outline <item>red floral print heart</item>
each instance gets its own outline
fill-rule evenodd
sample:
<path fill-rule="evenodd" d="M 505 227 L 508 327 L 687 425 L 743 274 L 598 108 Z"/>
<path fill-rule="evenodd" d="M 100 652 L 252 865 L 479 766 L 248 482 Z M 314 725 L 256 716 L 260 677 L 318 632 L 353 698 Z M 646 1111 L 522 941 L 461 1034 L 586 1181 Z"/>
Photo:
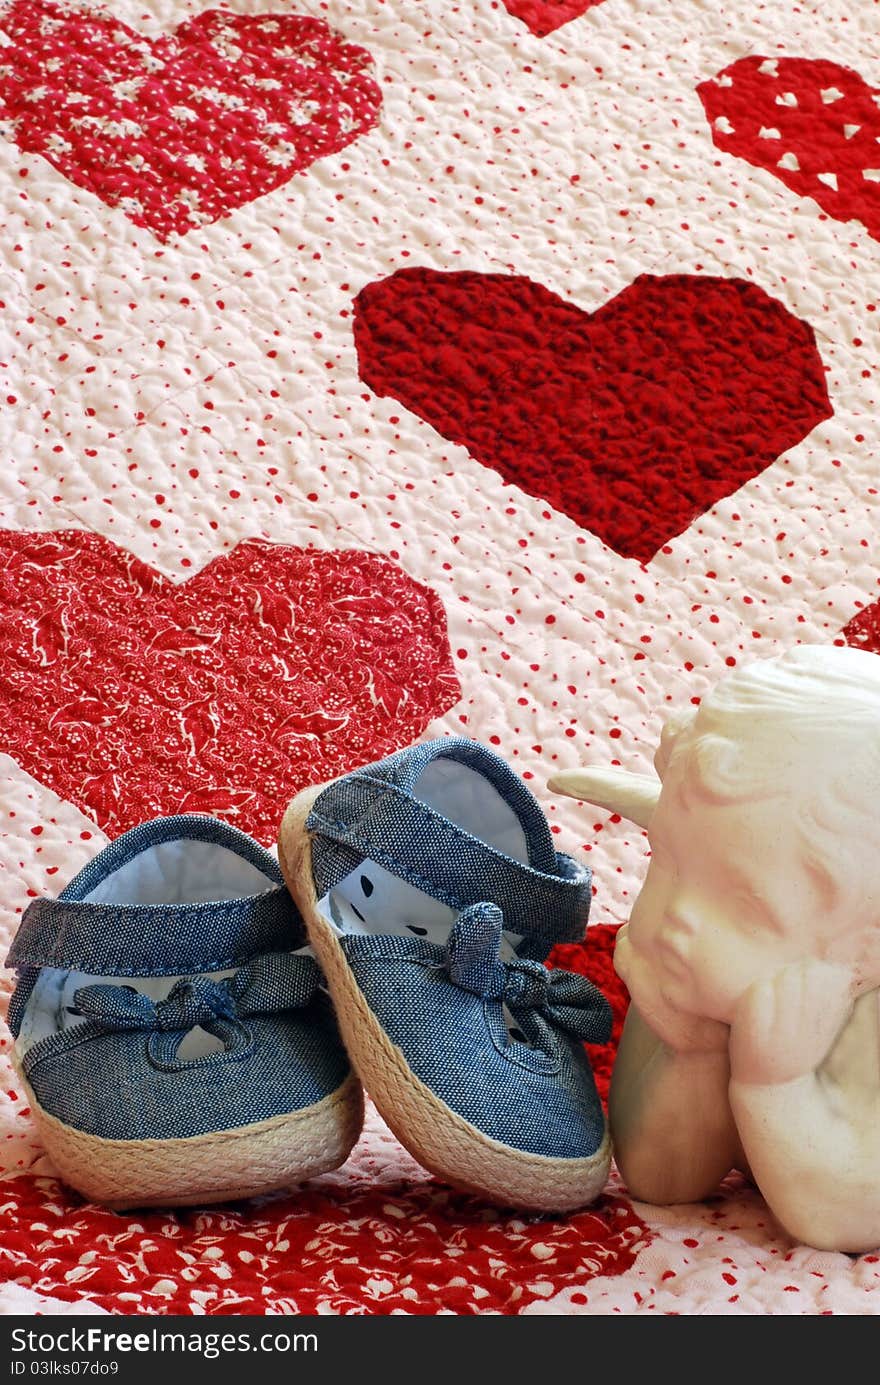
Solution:
<path fill-rule="evenodd" d="M 652 1234 L 627 1198 L 610 1189 L 590 1208 L 556 1219 L 507 1215 L 425 1177 L 389 1176 L 390 1152 L 375 1145 L 370 1176 L 356 1181 L 349 1170 L 347 1181 L 315 1180 L 289 1198 L 182 1212 L 115 1213 L 82 1201 L 46 1178 L 16 1177 L 3 1185 L 4 1252 L 17 1282 L 72 1304 L 84 1300 L 122 1315 L 351 1315 L 517 1314 L 550 1292 L 588 1286 L 590 1280 L 626 1274 Z"/>
<path fill-rule="evenodd" d="M 599 1094 L 606 1106 L 613 1067 L 629 1003 L 629 991 L 614 969 L 613 958 L 618 925 L 595 925 L 589 926 L 584 942 L 556 945 L 551 954 L 547 964 L 586 975 L 602 992 L 611 1005 L 613 1020 L 611 1042 L 605 1045 L 588 1045 L 592 1069 Z"/>
<path fill-rule="evenodd" d="M 382 94 L 370 75 L 371 55 L 336 36 L 322 19 L 284 13 L 249 16 L 208 9 L 170 34 L 151 41 L 101 11 L 71 9 L 52 0 L 15 0 L 0 16 L 0 29 L 11 42 L 0 51 L 0 110 L 11 122 L 20 148 L 43 156 L 71 182 L 90 191 L 163 240 L 212 222 L 282 184 L 320 158 L 341 149 L 376 123 Z"/>
<path fill-rule="evenodd" d="M 603 1 L 601 0 L 503 0 L 506 9 L 514 16 L 524 22 L 534 35 L 541 37 L 546 36 L 564 24 L 580 16 Z"/>
<path fill-rule="evenodd" d="M 367 285 L 356 298 L 354 328 L 361 379 L 379 395 L 390 395 L 524 491 L 545 499 L 625 556 L 644 562 L 704 510 L 760 472 L 832 412 L 813 330 L 760 288 L 741 280 L 688 275 L 642 276 L 592 315 L 524 277 L 412 268 Z"/>
<path fill-rule="evenodd" d="M 698 87 L 716 146 L 774 174 L 794 192 L 812 197 L 834 220 L 860 220 L 873 238 L 880 239 L 880 91 L 870 87 L 855 71 L 830 61 L 793 58 L 750 56 L 741 59 Z"/>
<path fill-rule="evenodd" d="M 0 744 L 28 773 L 92 815 L 112 836 L 152 816 L 196 810 L 229 818 L 264 842 L 273 842 L 286 803 L 297 789 L 335 776 L 412 741 L 459 698 L 440 598 L 386 559 L 358 551 L 322 552 L 247 540 L 182 584 L 176 584 L 100 536 L 75 530 L 47 534 L 0 532 Z"/>

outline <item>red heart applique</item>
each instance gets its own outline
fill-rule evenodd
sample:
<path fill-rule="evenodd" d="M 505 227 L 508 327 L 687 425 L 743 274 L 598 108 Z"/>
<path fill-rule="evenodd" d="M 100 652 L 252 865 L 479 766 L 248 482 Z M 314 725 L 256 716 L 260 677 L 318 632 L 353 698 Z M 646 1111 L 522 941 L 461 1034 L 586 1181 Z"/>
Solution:
<path fill-rule="evenodd" d="M 546 36 L 564 24 L 580 16 L 603 1 L 601 0 L 503 0 L 506 9 L 514 16 L 524 22 L 534 35 L 541 37 Z"/>
<path fill-rule="evenodd" d="M 759 288 L 742 280 L 687 275 L 643 276 L 591 315 L 524 277 L 412 268 L 367 285 L 356 298 L 354 329 L 361 378 L 378 394 L 392 396 L 510 482 L 546 500 L 627 557 L 645 561 L 705 509 L 755 476 L 832 412 L 812 328 Z"/>
<path fill-rule="evenodd" d="M 834 643 L 849 645 L 853 647 L 880 654 L 880 601 L 876 601 L 862 608 L 843 628 L 840 637 Z"/>
<path fill-rule="evenodd" d="M 385 558 L 356 551 L 321 552 L 248 540 L 182 584 L 175 584 L 100 536 L 77 531 L 46 534 L 0 532 L 0 744 L 27 772 L 88 812 L 113 836 L 151 816 L 196 810 L 227 817 L 266 843 L 273 842 L 285 804 L 298 788 L 326 780 L 410 742 L 459 698 L 441 600 Z"/>
<path fill-rule="evenodd" d="M 347 1315 L 516 1314 L 551 1294 L 626 1273 L 653 1235 L 627 1198 L 609 1189 L 589 1208 L 553 1219 L 505 1214 L 466 1194 L 447 1189 L 425 1174 L 422 1180 L 395 1169 L 395 1154 L 376 1140 L 365 1173 L 314 1179 L 291 1196 L 203 1209 L 118 1213 L 87 1203 L 47 1178 L 15 1177 L 2 1184 L 4 1256 L 17 1283 L 69 1303 L 85 1300 L 118 1315 Z"/>
<path fill-rule="evenodd" d="M 740 59 L 698 88 L 717 147 L 771 172 L 796 193 L 812 197 L 829 215 L 839 221 L 860 220 L 873 238 L 880 239 L 880 92 L 872 88 L 853 70 L 825 60 L 752 56 Z"/>
<path fill-rule="evenodd" d="M 602 992 L 611 1005 L 613 1017 L 612 1036 L 610 1043 L 603 1045 L 589 1045 L 588 1049 L 597 1089 L 606 1105 L 613 1067 L 630 999 L 627 988 L 614 969 L 613 958 L 618 925 L 596 925 L 589 926 L 583 943 L 557 945 L 552 951 L 548 964 L 588 976 Z"/>
<path fill-rule="evenodd" d="M 24 151 L 40 154 L 65 176 L 164 239 L 210 223 L 284 183 L 323 156 L 338 151 L 376 123 L 382 94 L 369 73 L 373 61 L 364 49 L 342 41 L 321 19 L 284 13 L 253 16 L 208 10 L 185 22 L 171 35 L 149 40 L 107 13 L 72 9 L 49 0 L 15 0 L 0 16 L 0 29 L 12 42 L 0 51 L 0 111 L 12 121 L 16 141 Z"/>

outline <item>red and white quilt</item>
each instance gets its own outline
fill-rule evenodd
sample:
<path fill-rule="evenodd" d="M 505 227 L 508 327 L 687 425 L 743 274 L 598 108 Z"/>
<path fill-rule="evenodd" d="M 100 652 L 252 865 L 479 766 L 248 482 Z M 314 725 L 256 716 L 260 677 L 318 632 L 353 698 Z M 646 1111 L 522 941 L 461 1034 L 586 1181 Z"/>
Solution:
<path fill-rule="evenodd" d="M 730 666 L 806 640 L 880 646 L 880 408 L 880 5 L 839 0 L 419 0 L 231 0 L 221 9 L 182 0 L 0 0 L 0 941 L 4 950 L 30 897 L 56 890 L 108 839 L 147 817 L 187 809 L 219 814 L 270 844 L 292 792 L 428 734 L 465 733 L 499 748 L 542 797 L 562 849 L 587 854 L 595 872 L 594 928 L 564 959 L 606 985 L 621 1020 L 626 1000 L 610 963 L 615 927 L 626 917 L 646 868 L 646 838 L 623 822 L 546 796 L 551 771 L 588 762 L 647 768 L 666 712 L 696 698 Z M 0 1027 L 0 1311 L 35 1313 L 867 1314 L 880 1312 L 880 1257 L 816 1253 L 781 1234 L 754 1189 L 732 1179 L 707 1204 L 662 1210 L 632 1202 L 616 1175 L 595 1207 L 565 1219 L 518 1217 L 451 1191 L 419 1169 L 374 1116 L 348 1165 L 285 1197 L 209 1210 L 120 1215 L 86 1204 L 54 1180 L 11 1072 L 8 1033 Z M 614 1054 L 594 1052 L 605 1085 Z"/>

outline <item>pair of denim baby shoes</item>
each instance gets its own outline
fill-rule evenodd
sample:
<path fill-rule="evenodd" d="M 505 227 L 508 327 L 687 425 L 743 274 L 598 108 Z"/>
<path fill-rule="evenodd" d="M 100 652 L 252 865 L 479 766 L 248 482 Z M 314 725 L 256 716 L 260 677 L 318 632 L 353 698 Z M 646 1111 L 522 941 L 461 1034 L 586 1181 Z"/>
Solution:
<path fill-rule="evenodd" d="M 476 742 L 446 737 L 413 747 L 296 797 L 281 822 L 278 860 L 241 831 L 206 816 L 184 815 L 144 823 L 107 846 L 54 900 L 36 899 L 26 911 L 7 963 L 19 972 L 9 1012 L 17 1062 L 45 1148 L 62 1177 L 87 1197 L 116 1207 L 209 1203 L 288 1188 L 344 1162 L 361 1132 L 362 1084 L 393 1131 L 419 1162 L 445 1180 L 503 1205 L 541 1212 L 565 1212 L 594 1200 L 607 1180 L 611 1144 L 583 1041 L 607 1042 L 611 1018 L 607 1001 L 587 978 L 543 965 L 553 944 L 583 938 L 591 896 L 590 871 L 557 851 L 537 800 L 503 760 Z"/>

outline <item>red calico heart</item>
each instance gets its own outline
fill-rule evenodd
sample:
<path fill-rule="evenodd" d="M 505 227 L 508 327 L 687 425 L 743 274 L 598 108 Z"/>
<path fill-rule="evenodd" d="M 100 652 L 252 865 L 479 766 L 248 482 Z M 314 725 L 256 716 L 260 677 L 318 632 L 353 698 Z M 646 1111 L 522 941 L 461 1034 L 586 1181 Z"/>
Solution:
<path fill-rule="evenodd" d="M 335 776 L 412 741 L 459 698 L 440 598 L 386 559 L 357 551 L 319 552 L 248 540 L 182 584 L 172 582 L 102 537 L 77 530 L 47 534 L 0 532 L 0 744 L 27 772 L 94 817 L 112 836 L 151 816 L 198 810 L 229 818 L 267 844 L 273 841 L 286 803 L 298 788 Z"/>
<path fill-rule="evenodd" d="M 524 22 L 534 35 L 544 37 L 563 25 L 585 13 L 590 9 L 603 2 L 603 0 L 503 0 L 506 9 L 514 16 Z"/>
<path fill-rule="evenodd" d="M 716 146 L 772 173 L 796 193 L 809 196 L 837 221 L 860 220 L 873 238 L 880 239 L 880 92 L 872 88 L 853 70 L 825 60 L 752 56 L 740 59 L 698 87 Z"/>
<path fill-rule="evenodd" d="M 742 280 L 686 275 L 642 276 L 591 315 L 524 277 L 412 268 L 367 285 L 356 298 L 354 328 L 361 379 L 380 396 L 390 395 L 521 489 L 546 500 L 625 556 L 644 562 L 711 505 L 756 475 L 832 413 L 813 330 L 760 288 Z"/>
<path fill-rule="evenodd" d="M 163 1315 L 293 1316 L 518 1314 L 549 1295 L 626 1274 L 652 1235 L 627 1198 L 610 1189 L 591 1207 L 556 1219 L 499 1215 L 475 1197 L 440 1186 L 426 1174 L 419 1178 L 404 1155 L 398 1159 L 389 1143 L 374 1136 L 372 1146 L 345 1174 L 312 1180 L 290 1196 L 183 1212 L 147 1210 L 133 1214 L 96 1207 L 45 1178 L 14 1177 L 3 1184 L 4 1256 L 15 1267 L 16 1283 L 73 1304 L 84 1299 L 114 1315 L 151 1315 L 162 1331 Z"/>
<path fill-rule="evenodd" d="M 382 94 L 370 75 L 371 55 L 336 36 L 322 19 L 284 13 L 251 16 L 208 10 L 180 25 L 173 35 L 148 40 L 106 12 L 70 8 L 50 0 L 15 0 L 0 16 L 0 30 L 10 41 L 0 52 L 0 110 L 12 123 L 17 143 L 25 151 L 42 155 L 63 175 L 163 239 L 212 222 L 282 184 L 320 158 L 341 149 L 376 123 Z"/>

